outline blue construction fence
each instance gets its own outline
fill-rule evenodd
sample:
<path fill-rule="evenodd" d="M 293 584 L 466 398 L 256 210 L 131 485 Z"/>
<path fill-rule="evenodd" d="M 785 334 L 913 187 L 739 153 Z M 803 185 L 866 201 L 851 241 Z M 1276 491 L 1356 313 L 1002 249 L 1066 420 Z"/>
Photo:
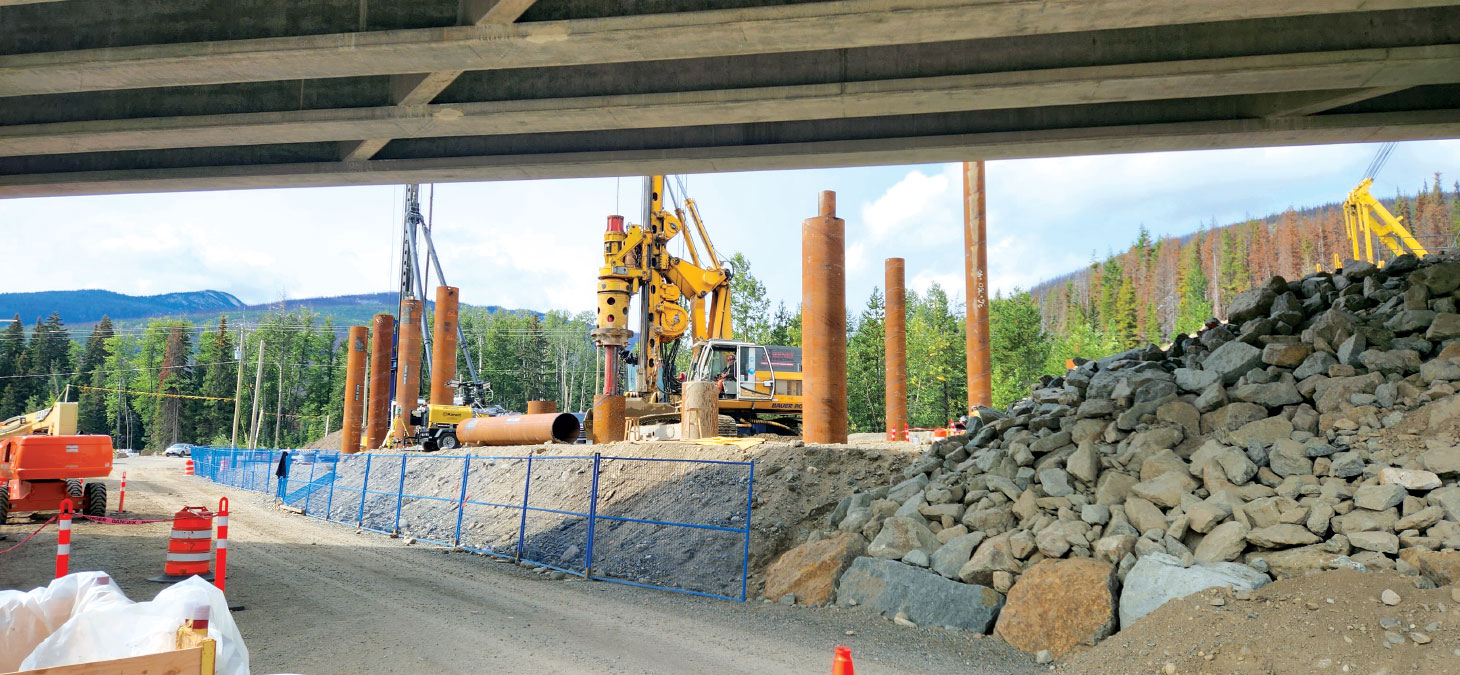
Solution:
<path fill-rule="evenodd" d="M 509 456 L 358 453 L 305 450 L 288 451 L 193 447 L 194 474 L 230 486 L 272 495 L 311 517 L 373 531 L 537 565 L 592 579 L 739 601 L 745 601 L 755 468 L 748 462 L 601 456 Z"/>

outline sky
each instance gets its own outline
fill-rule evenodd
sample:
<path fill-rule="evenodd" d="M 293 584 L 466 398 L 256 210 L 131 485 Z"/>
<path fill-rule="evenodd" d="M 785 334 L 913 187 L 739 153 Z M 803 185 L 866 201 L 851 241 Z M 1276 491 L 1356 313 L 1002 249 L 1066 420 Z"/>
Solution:
<path fill-rule="evenodd" d="M 7 243 L 5 292 L 98 288 L 138 295 L 209 289 L 229 292 L 250 304 L 309 297 L 395 290 L 403 193 L 401 186 L 261 190 L 0 200 L 0 233 Z M 1003 294 L 1079 268 L 1091 260 L 1127 248 L 1143 225 L 1156 235 L 1191 233 L 1212 222 L 1221 224 L 1341 200 L 1357 183 L 1377 144 L 1154 153 L 1000 161 L 986 165 L 990 286 Z M 962 165 L 930 165 L 693 175 L 683 179 L 723 257 L 743 252 L 775 301 L 800 302 L 800 221 L 816 215 L 819 190 L 837 191 L 838 215 L 846 220 L 848 306 L 855 312 L 882 282 L 885 257 L 905 257 L 909 287 L 921 292 L 937 282 L 962 302 Z M 606 216 L 617 212 L 639 222 L 641 177 L 597 179 L 423 185 L 447 282 L 460 287 L 463 303 L 519 308 L 591 311 Z M 1448 192 L 1460 174 L 1460 140 L 1401 143 L 1376 179 L 1374 193 L 1381 197 L 1415 191 L 1438 170 Z"/>

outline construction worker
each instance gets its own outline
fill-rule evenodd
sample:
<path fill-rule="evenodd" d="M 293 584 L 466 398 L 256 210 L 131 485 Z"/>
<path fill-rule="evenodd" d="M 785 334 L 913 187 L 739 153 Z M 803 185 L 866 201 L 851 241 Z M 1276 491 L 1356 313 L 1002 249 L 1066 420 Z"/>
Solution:
<path fill-rule="evenodd" d="M 728 379 L 732 384 L 738 382 L 735 352 L 727 352 L 725 359 L 725 366 L 717 376 L 716 380 L 718 385 L 721 396 L 726 396 L 726 391 L 725 383 Z M 731 393 L 733 397 L 733 386 Z"/>

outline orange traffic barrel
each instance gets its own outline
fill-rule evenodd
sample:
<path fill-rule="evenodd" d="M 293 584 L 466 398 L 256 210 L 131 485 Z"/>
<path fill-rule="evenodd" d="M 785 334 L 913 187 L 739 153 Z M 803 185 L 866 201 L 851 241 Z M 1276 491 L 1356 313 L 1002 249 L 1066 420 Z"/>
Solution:
<path fill-rule="evenodd" d="M 188 458 L 185 465 L 185 475 L 191 476 L 195 474 L 195 470 L 194 461 Z"/>
<path fill-rule="evenodd" d="M 158 577 L 149 578 L 149 582 L 174 583 L 195 575 L 211 581 L 213 577 L 211 570 L 213 514 L 204 507 L 185 507 L 175 514 L 164 565 L 164 574 Z"/>

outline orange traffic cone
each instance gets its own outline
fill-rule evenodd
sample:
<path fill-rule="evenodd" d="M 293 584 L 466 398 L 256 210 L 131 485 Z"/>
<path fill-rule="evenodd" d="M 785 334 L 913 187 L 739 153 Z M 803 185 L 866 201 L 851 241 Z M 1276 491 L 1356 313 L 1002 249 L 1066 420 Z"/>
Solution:
<path fill-rule="evenodd" d="M 834 661 L 832 671 L 832 675 L 854 675 L 854 668 L 850 648 L 845 646 L 839 646 L 835 648 Z"/>

